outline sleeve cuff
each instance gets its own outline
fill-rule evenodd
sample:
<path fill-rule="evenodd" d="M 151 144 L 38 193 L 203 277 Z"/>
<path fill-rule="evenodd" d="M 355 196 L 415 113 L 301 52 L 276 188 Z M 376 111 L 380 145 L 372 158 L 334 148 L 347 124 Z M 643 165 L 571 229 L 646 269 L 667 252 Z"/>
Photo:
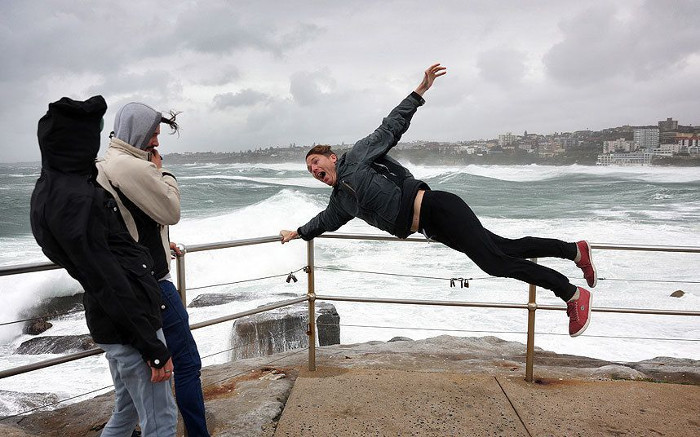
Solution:
<path fill-rule="evenodd" d="M 414 91 L 408 96 L 413 98 L 418 101 L 419 105 L 420 106 L 424 104 L 425 102 L 424 98 Z"/>

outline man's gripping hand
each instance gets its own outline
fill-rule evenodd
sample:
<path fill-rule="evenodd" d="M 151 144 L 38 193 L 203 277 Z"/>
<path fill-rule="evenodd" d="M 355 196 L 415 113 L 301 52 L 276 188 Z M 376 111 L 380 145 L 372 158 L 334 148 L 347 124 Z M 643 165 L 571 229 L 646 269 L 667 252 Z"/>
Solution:
<path fill-rule="evenodd" d="M 281 243 L 283 244 L 292 240 L 295 239 L 299 238 L 299 234 L 295 231 L 285 230 L 281 230 L 279 234 L 281 238 Z"/>

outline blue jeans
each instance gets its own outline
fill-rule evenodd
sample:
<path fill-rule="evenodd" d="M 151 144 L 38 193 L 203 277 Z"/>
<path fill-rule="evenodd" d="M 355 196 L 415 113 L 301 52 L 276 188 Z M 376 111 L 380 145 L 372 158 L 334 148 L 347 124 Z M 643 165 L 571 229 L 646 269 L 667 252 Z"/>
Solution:
<path fill-rule="evenodd" d="M 175 398 L 189 437 L 208 437 L 209 435 L 206 425 L 204 402 L 200 377 L 201 361 L 197 347 L 189 328 L 189 318 L 186 310 L 174 284 L 167 280 L 159 281 L 163 303 L 165 307 L 162 311 L 163 331 L 167 342 L 167 346 L 172 355 L 174 370 Z"/>
<path fill-rule="evenodd" d="M 158 383 L 151 383 L 151 369 L 144 361 L 139 352 L 130 345 L 114 344 L 97 344 L 105 351 L 115 388 L 115 404 L 112 415 L 101 433 L 101 437 L 124 437 L 131 436 L 137 424 L 140 424 L 143 436 L 171 437 L 176 434 L 177 420 L 177 412 L 171 389 L 170 380 Z M 162 330 L 157 330 L 157 337 L 165 343 Z"/>

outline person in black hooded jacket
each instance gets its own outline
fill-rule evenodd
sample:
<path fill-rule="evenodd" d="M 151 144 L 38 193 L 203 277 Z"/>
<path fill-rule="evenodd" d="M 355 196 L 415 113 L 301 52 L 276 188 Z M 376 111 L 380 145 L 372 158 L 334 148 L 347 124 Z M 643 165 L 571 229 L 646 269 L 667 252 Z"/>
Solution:
<path fill-rule="evenodd" d="M 47 113 L 39 120 L 37 133 L 42 157 L 42 170 L 31 198 L 30 219 L 34 237 L 48 258 L 65 269 L 85 290 L 83 297 L 87 325 L 93 339 L 106 353 L 115 386 L 115 410 L 103 431 L 102 436 L 130 434 L 138 423 L 145 435 L 175 435 L 177 413 L 169 382 L 173 366 L 161 329 L 159 286 L 152 274 L 153 262 L 147 250 L 133 241 L 121 219 L 115 200 L 95 182 L 96 173 L 95 160 L 99 148 L 102 119 L 107 107 L 102 96 L 95 96 L 85 101 L 76 101 L 65 97 L 50 104 Z"/>

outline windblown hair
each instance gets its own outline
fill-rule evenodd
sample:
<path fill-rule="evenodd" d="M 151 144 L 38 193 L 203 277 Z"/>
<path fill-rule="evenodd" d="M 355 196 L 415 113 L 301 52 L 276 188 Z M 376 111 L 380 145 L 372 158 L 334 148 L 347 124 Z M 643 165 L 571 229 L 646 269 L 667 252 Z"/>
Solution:
<path fill-rule="evenodd" d="M 171 116 L 168 118 L 164 116 L 161 117 L 161 123 L 164 123 L 170 126 L 171 130 L 170 134 L 178 133 L 179 135 L 179 126 L 176 121 L 176 117 L 182 112 L 178 111 L 170 110 L 168 114 Z"/>
<path fill-rule="evenodd" d="M 329 145 L 317 145 L 313 147 L 307 152 L 305 159 L 306 158 L 307 158 L 311 155 L 317 154 L 318 155 L 322 155 L 328 157 L 331 155 L 336 155 L 336 154 L 331 148 Z"/>

